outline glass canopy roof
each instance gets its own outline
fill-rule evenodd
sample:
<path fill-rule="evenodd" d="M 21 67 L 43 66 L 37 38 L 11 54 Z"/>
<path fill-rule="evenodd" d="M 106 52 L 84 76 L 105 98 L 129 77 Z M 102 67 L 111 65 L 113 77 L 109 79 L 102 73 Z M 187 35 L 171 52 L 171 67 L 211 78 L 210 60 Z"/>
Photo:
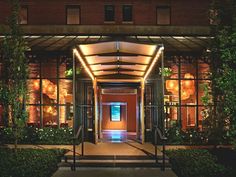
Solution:
<path fill-rule="evenodd" d="M 118 41 L 111 41 L 107 42 L 103 42 L 90 44 L 83 44 L 77 45 L 76 49 L 75 49 L 77 57 L 82 64 L 86 69 L 87 72 L 89 72 L 91 78 L 117 78 L 122 76 L 128 79 L 137 78 L 141 78 L 145 79 L 150 72 L 155 63 L 157 62 L 160 57 L 160 54 L 163 48 L 162 45 L 152 44 L 144 44 L 128 42 Z"/>

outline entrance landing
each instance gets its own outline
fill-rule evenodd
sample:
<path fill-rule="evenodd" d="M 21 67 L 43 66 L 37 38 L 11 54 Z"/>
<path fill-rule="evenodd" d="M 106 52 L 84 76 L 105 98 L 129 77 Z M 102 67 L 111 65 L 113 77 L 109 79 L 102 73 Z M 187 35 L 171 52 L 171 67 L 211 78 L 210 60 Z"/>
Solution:
<path fill-rule="evenodd" d="M 123 177 L 121 176 L 128 177 L 177 177 L 175 173 L 170 169 L 168 169 L 165 171 L 164 172 L 159 169 L 155 168 L 156 169 L 128 168 L 127 169 L 125 168 L 119 169 L 115 168 L 106 169 L 90 168 L 88 169 L 84 168 L 85 169 L 80 169 L 74 172 L 72 171 L 65 171 L 59 170 L 51 177 L 96 177 L 94 176 L 101 177 Z"/>
<path fill-rule="evenodd" d="M 97 144 L 90 143 L 86 142 L 84 144 L 84 155 L 109 155 L 132 156 L 150 156 L 155 154 L 154 147 L 151 143 L 147 143 L 141 144 L 137 142 L 132 142 L 134 141 L 130 142 L 115 143 L 107 142 L 101 142 Z M 76 153 L 77 155 L 81 155 L 81 145 L 80 145 L 76 147 Z M 70 151 L 65 155 L 72 155 L 73 153 L 74 152 Z M 162 155 L 162 153 L 159 149 L 158 151 L 158 155 Z"/>

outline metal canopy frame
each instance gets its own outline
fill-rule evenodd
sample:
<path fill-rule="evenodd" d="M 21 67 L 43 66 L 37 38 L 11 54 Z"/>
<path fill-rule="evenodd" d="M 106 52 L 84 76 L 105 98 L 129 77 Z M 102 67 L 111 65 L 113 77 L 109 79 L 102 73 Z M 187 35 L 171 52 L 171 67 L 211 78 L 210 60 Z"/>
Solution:
<path fill-rule="evenodd" d="M 109 78 L 110 79 L 121 79 L 119 78 L 128 79 L 146 79 L 155 65 L 164 49 L 163 45 L 155 45 L 134 43 L 119 41 L 114 41 L 112 42 L 105 42 L 93 44 L 85 44 L 87 45 L 82 44 L 78 45 L 73 51 L 75 55 L 91 78 L 92 80 Z M 107 55 L 107 53 L 111 54 L 113 55 Z M 124 56 L 121 55 L 124 54 Z"/>
<path fill-rule="evenodd" d="M 145 35 L 141 36 L 137 35 L 134 36 L 130 35 L 125 36 L 113 35 L 108 36 L 102 35 L 95 36 L 91 35 L 25 35 L 24 37 L 26 42 L 27 42 L 31 51 L 43 51 L 41 50 L 48 51 L 66 51 L 70 50 L 78 44 L 88 44 L 104 42 L 113 41 L 124 41 L 137 43 L 144 44 L 164 44 L 166 52 L 201 52 L 207 49 L 212 38 L 208 36 L 175 36 L 171 35 L 159 36 L 158 35 L 154 36 Z M 5 36 L 0 36 L 0 42 L 4 37 Z"/>

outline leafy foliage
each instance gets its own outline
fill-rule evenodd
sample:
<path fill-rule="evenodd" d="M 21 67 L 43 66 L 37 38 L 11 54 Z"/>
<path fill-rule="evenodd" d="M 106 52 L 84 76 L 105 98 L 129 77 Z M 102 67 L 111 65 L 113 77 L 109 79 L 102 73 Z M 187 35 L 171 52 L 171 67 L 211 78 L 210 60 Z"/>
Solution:
<path fill-rule="evenodd" d="M 216 156 L 219 163 L 223 165 L 227 168 L 227 172 L 228 172 L 226 176 L 229 177 L 235 177 L 236 175 L 236 162 L 235 164 L 236 158 L 236 151 L 228 148 L 215 148 L 213 149 L 209 149 L 209 152 L 215 156 Z"/>
<path fill-rule="evenodd" d="M 223 165 L 217 164 L 217 160 L 215 156 L 211 155 L 207 150 L 203 150 L 197 149 L 195 150 L 180 150 L 168 151 L 167 153 L 170 159 L 171 165 L 172 163 L 172 168 L 179 177 L 226 177 L 225 174 L 226 170 Z"/>
<path fill-rule="evenodd" d="M 23 130 L 22 135 L 18 140 L 19 143 L 24 144 L 72 144 L 73 130 L 72 128 L 60 128 L 60 129 L 48 127 L 44 128 L 29 127 L 25 127 Z M 11 128 L 4 128 L 0 130 L 0 140 L 2 144 L 11 143 L 15 142 L 14 141 L 14 133 Z"/>
<path fill-rule="evenodd" d="M 236 7 L 236 3 L 234 0 L 224 1 L 214 0 L 214 5 L 215 11 L 218 11 L 217 15 L 218 19 L 218 24 L 213 27 L 213 30 L 215 34 L 215 38 L 213 41 L 211 57 L 212 57 L 212 82 L 214 99 L 215 111 L 215 117 L 218 118 L 216 123 L 218 128 L 222 127 L 223 132 L 227 132 L 232 139 L 236 140 L 236 103 L 236 60 L 236 13 L 235 9 Z"/>
<path fill-rule="evenodd" d="M 73 69 L 71 68 L 65 71 L 65 75 L 68 77 L 72 77 L 73 75 Z M 83 68 L 77 68 L 76 70 L 76 74 L 79 75 L 81 73 L 82 69 Z"/>
<path fill-rule="evenodd" d="M 162 75 L 162 73 L 164 77 L 168 77 L 172 75 L 173 73 L 172 69 L 167 67 L 163 68 L 164 69 L 160 68 L 159 69 L 159 74 Z"/>
<path fill-rule="evenodd" d="M 57 163 L 59 162 L 60 158 L 64 153 L 64 150 L 55 150 L 27 149 L 20 149 L 16 154 L 14 150 L 0 148 L 0 176 L 3 177 L 10 177 L 8 176 L 15 177 L 50 177 L 57 169 Z"/>
<path fill-rule="evenodd" d="M 27 50 L 26 44 L 22 36 L 21 30 L 18 24 L 19 2 L 18 0 L 11 0 L 12 9 L 12 13 L 8 21 L 9 25 L 9 32 L 4 39 L 0 47 L 1 51 L 3 70 L 3 80 L 0 84 L 0 101 L 3 106 L 3 111 L 4 111 L 3 115 L 5 122 L 5 126 L 12 126 L 14 133 L 15 141 L 15 145 L 17 145 L 17 142 L 22 133 L 22 129 L 25 125 L 25 122 L 27 118 L 27 115 L 24 104 L 27 98 L 27 87 L 28 67 L 28 63 L 27 59 L 25 55 L 25 51 Z"/>

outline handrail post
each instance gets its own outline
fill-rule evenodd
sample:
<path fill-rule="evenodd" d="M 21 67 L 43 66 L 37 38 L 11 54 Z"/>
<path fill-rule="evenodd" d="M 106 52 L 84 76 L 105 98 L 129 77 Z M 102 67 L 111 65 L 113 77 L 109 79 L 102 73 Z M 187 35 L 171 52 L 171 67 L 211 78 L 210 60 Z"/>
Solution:
<path fill-rule="evenodd" d="M 163 159 L 162 170 L 165 171 L 165 139 L 163 139 Z"/>
<path fill-rule="evenodd" d="M 73 117 L 73 131 L 74 135 L 73 140 L 73 165 L 72 170 L 75 171 L 75 153 L 76 155 L 75 151 L 76 147 L 75 148 L 76 138 L 75 140 L 76 134 L 76 124 L 75 126 L 77 115 L 76 110 L 77 112 L 76 108 L 77 104 L 76 106 L 76 62 L 74 50 L 73 51 L 73 83 L 72 81 L 73 85 L 73 112 L 74 116 Z"/>
<path fill-rule="evenodd" d="M 154 141 L 155 145 L 155 157 L 156 163 L 158 163 L 157 152 L 157 129 L 155 127 L 155 143 Z"/>
<path fill-rule="evenodd" d="M 81 152 L 82 150 L 81 155 L 84 156 L 84 126 L 82 124 L 82 139 L 81 137 L 82 141 L 81 150 Z"/>
<path fill-rule="evenodd" d="M 74 136 L 73 141 L 73 164 L 72 171 L 75 171 L 76 169 L 76 164 L 75 166 L 76 160 L 76 151 L 75 153 L 76 149 L 76 144 L 75 146 L 76 140 Z"/>

